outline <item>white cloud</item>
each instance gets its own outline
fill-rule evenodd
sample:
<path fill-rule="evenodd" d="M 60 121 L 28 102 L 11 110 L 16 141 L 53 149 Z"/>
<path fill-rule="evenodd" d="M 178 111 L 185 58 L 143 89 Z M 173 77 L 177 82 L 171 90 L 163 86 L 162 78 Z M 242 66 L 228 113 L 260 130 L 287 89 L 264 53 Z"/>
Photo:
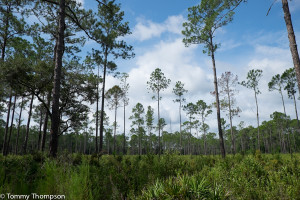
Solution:
<path fill-rule="evenodd" d="M 136 40 L 143 41 L 150 39 L 154 37 L 160 37 L 162 33 L 167 32 L 176 34 L 180 34 L 181 30 L 182 24 L 184 20 L 183 16 L 179 15 L 180 16 L 171 16 L 166 19 L 163 23 L 157 23 L 153 22 L 150 20 L 145 20 L 140 18 L 138 19 L 138 23 L 136 25 L 133 29 L 133 31 L 132 35 L 128 36 L 128 37 Z"/>

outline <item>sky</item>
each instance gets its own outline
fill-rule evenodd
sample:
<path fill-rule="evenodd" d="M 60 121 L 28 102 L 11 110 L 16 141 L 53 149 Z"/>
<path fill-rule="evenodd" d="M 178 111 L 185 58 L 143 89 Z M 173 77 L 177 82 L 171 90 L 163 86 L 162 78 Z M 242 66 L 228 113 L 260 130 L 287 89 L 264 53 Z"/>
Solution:
<path fill-rule="evenodd" d="M 173 132 L 179 130 L 179 120 L 178 103 L 174 103 L 175 95 L 171 92 L 177 80 L 183 82 L 188 92 L 185 96 L 187 103 L 194 103 L 201 99 L 210 105 L 216 99 L 209 93 L 214 90 L 212 65 L 211 58 L 202 52 L 203 45 L 192 45 L 186 48 L 182 41 L 182 23 L 187 20 L 188 7 L 197 5 L 200 1 L 190 0 L 142 0 L 124 0 L 116 2 L 121 3 L 121 8 L 125 13 L 125 21 L 128 21 L 132 34 L 123 38 L 126 42 L 134 47 L 135 57 L 129 60 L 115 60 L 118 66 L 118 71 L 129 73 L 129 104 L 127 108 L 127 117 L 131 115 L 132 107 L 138 103 L 143 103 L 145 110 L 149 105 L 153 107 L 155 116 L 157 115 L 157 102 L 151 98 L 154 94 L 147 90 L 147 82 L 150 78 L 151 72 L 160 67 L 166 77 L 172 80 L 169 88 L 162 92 L 161 115 L 168 124 L 165 130 Z M 238 76 L 240 81 L 246 80 L 247 72 L 251 69 L 263 69 L 263 76 L 259 84 L 259 88 L 261 92 L 258 96 L 260 122 L 270 119 L 270 115 L 275 111 L 283 112 L 282 102 L 279 93 L 275 91 L 268 91 L 268 83 L 275 74 L 280 74 L 293 66 L 281 4 L 278 0 L 273 6 L 268 16 L 265 16 L 274 0 L 250 0 L 236 9 L 233 22 L 222 28 L 216 33 L 215 41 L 221 44 L 216 54 L 216 65 L 218 78 L 224 71 L 229 71 Z M 233 119 L 233 125 L 237 126 L 240 121 L 244 121 L 246 126 L 251 125 L 256 127 L 256 110 L 253 90 L 237 85 L 238 94 L 236 96 L 237 104 L 243 111 Z M 300 0 L 294 0 L 289 2 L 296 38 L 299 44 L 300 32 Z M 288 115 L 295 119 L 295 112 L 293 102 L 284 91 L 284 98 Z M 207 122 L 210 127 L 210 131 L 217 132 L 216 110 L 213 108 L 213 113 L 208 117 Z M 117 132 L 122 133 L 123 110 L 119 109 L 117 117 L 117 121 L 120 125 Z M 96 8 L 94 1 L 81 0 L 85 9 Z M 110 76 L 106 85 L 107 89 L 121 82 Z M 90 40 L 85 47 L 86 51 L 97 46 Z M 229 123 L 225 112 L 221 112 L 221 116 Z M 107 110 L 112 121 L 114 117 L 113 112 Z M 183 121 L 187 121 L 187 116 L 182 112 Z M 127 131 L 131 123 L 127 118 Z"/>
<path fill-rule="evenodd" d="M 145 112 L 149 105 L 153 108 L 155 117 L 157 116 L 157 101 L 152 99 L 153 93 L 147 89 L 147 81 L 150 79 L 150 75 L 156 68 L 160 68 L 167 78 L 171 79 L 171 85 L 161 94 L 162 98 L 160 105 L 160 113 L 167 123 L 165 130 L 174 132 L 179 130 L 179 104 L 172 101 L 176 98 L 172 91 L 177 81 L 183 82 L 188 92 L 185 96 L 186 103 L 195 103 L 199 100 L 203 100 L 208 104 L 212 104 L 216 98 L 210 94 L 214 89 L 212 63 L 210 57 L 203 53 L 203 45 L 192 45 L 186 48 L 182 41 L 182 23 L 187 20 L 188 8 L 198 4 L 200 0 L 117 0 L 125 14 L 124 21 L 128 21 L 132 34 L 121 38 L 134 47 L 135 57 L 129 60 L 116 59 L 119 73 L 125 72 L 129 74 L 129 104 L 126 108 L 126 132 L 129 133 L 131 121 L 127 118 L 132 114 L 132 108 L 138 103 L 144 104 Z M 268 83 L 274 75 L 283 73 L 287 69 L 293 66 L 282 8 L 281 1 L 277 1 L 273 6 L 268 16 L 265 16 L 274 0 L 249 0 L 248 3 L 242 4 L 236 9 L 233 22 L 222 28 L 216 33 L 215 41 L 221 44 L 215 55 L 216 59 L 217 76 L 220 77 L 222 73 L 229 71 L 238 76 L 240 82 L 245 80 L 247 73 L 250 69 L 263 69 L 263 76 L 259 84 L 259 88 L 261 92 L 258 96 L 258 101 L 260 121 L 270 120 L 270 115 L 275 111 L 283 112 L 281 97 L 277 91 L 268 92 Z M 241 108 L 242 112 L 233 118 L 233 125 L 237 126 L 241 121 L 245 121 L 245 126 L 251 125 L 256 127 L 256 111 L 254 95 L 253 91 L 237 84 L 236 88 L 239 92 L 236 96 L 237 105 Z M 298 44 L 300 36 L 300 0 L 289 1 L 293 24 Z M 216 110 L 213 108 L 213 113 L 208 117 L 206 122 L 210 127 L 210 132 L 217 132 L 217 123 Z M 288 98 L 284 91 L 284 98 L 288 115 L 295 119 L 295 113 L 293 101 Z M 123 109 L 118 108 L 117 121 L 119 125 L 117 132 L 119 134 L 123 133 Z M 78 0 L 85 9 L 93 9 L 97 7 L 96 1 L 86 0 Z M 83 56 L 93 48 L 97 48 L 97 43 L 88 40 L 82 50 Z M 121 81 L 109 75 L 106 85 L 107 90 Z M 115 114 L 106 107 L 105 111 L 109 114 L 111 125 Z M 221 112 L 221 116 L 230 124 L 225 112 Z M 188 120 L 187 116 L 182 111 L 182 122 Z M 96 105 L 90 105 L 91 109 L 95 111 Z M 92 119 L 92 112 L 89 118 Z M 94 127 L 94 123 L 89 125 Z"/>

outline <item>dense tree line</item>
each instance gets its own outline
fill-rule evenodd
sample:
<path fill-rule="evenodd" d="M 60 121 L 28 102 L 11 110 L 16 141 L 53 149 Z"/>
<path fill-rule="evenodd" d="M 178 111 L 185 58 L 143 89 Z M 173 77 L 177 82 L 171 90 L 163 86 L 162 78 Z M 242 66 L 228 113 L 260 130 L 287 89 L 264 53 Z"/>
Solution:
<path fill-rule="evenodd" d="M 299 124 L 296 101 L 298 67 L 292 68 L 274 76 L 268 84 L 270 91 L 277 90 L 281 96 L 284 113 L 276 111 L 270 116 L 270 120 L 260 123 L 259 116 L 258 95 L 260 94 L 259 83 L 263 73 L 260 69 L 249 70 L 246 81 L 238 82 L 238 77 L 231 72 L 225 72 L 218 78 L 216 69 L 215 54 L 219 45 L 214 42 L 215 32 L 232 21 L 235 10 L 244 0 L 220 0 L 216 1 L 202 0 L 199 5 L 189 8 L 188 21 L 183 24 L 183 43 L 187 46 L 194 44 L 204 44 L 204 53 L 211 57 L 214 77 L 214 90 L 215 102 L 206 102 L 200 99 L 196 102 L 186 102 L 185 96 L 187 92 L 182 81 L 177 81 L 173 90 L 175 103 L 179 103 L 179 131 L 169 132 L 165 129 L 167 122 L 160 115 L 162 91 L 170 86 L 171 80 L 167 78 L 160 68 L 156 68 L 151 74 L 147 83 L 149 92 L 154 92 L 153 99 L 157 101 L 157 112 L 151 106 L 138 103 L 129 111 L 125 109 L 128 104 L 128 74 L 117 72 L 116 59 L 129 59 L 134 57 L 133 48 L 120 38 L 130 34 L 128 23 L 124 21 L 124 13 L 114 0 L 97 1 L 97 10 L 85 10 L 76 0 L 40 0 L 36 1 L 0 0 L 1 69 L 0 74 L 0 149 L 4 155 L 11 154 L 24 154 L 36 151 L 48 151 L 54 158 L 58 151 L 77 152 L 88 154 L 95 153 L 105 153 L 142 154 L 153 153 L 160 154 L 167 151 L 176 151 L 182 154 L 220 154 L 225 158 L 226 152 L 237 153 L 246 153 L 257 149 L 267 153 L 282 152 L 295 152 L 299 143 Z M 241 111 L 235 98 L 237 83 L 254 91 L 256 109 L 257 127 L 245 126 L 244 121 L 234 125 L 233 118 Z M 296 119 L 291 119 L 286 111 L 283 95 L 284 89 L 294 102 L 296 115 Z M 218 134 L 209 131 L 207 117 L 211 115 L 216 107 Z M 79 57 L 80 50 L 85 44 L 87 38 L 97 43 L 97 49 L 90 49 L 85 58 Z M 122 134 L 118 134 L 117 110 L 123 108 L 124 121 Z M 120 80 L 120 84 L 107 89 L 106 82 L 108 72 Z M 114 111 L 114 119 L 109 119 L 104 111 L 108 108 Z M 27 24 L 23 18 L 36 16 L 36 23 Z M 126 118 L 131 120 L 130 131 L 126 132 Z M 182 111 L 184 111 L 188 120 L 182 122 Z M 92 120 L 87 116 L 91 113 L 95 116 Z M 226 115 L 226 119 L 221 117 L 221 110 Z M 90 109 L 95 103 L 96 111 Z M 26 111 L 28 116 L 24 122 Z M 33 127 L 32 119 L 36 122 Z M 288 2 L 282 1 L 285 6 Z M 288 19 L 285 14 L 287 24 Z"/>

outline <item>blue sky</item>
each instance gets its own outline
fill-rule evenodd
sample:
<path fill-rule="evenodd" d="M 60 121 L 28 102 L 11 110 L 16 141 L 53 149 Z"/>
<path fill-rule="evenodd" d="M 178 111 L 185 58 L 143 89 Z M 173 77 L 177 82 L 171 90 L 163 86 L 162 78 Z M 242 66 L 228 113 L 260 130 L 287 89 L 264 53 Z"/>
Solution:
<path fill-rule="evenodd" d="M 152 94 L 148 92 L 146 83 L 149 79 L 151 73 L 155 68 L 160 67 L 167 77 L 172 80 L 170 87 L 162 93 L 161 116 L 165 118 L 167 122 L 171 122 L 173 131 L 179 129 L 178 105 L 172 102 L 175 97 L 171 91 L 178 79 L 184 83 L 189 92 L 186 96 L 187 102 L 195 102 L 201 98 L 209 104 L 215 100 L 210 94 L 213 89 L 213 75 L 210 57 L 203 54 L 201 45 L 196 46 L 184 47 L 181 34 L 182 24 L 186 19 L 188 7 L 195 5 L 200 1 L 190 0 L 124 0 L 120 2 L 125 13 L 125 19 L 130 24 L 132 35 L 124 38 L 128 43 L 134 46 L 136 57 L 130 60 L 116 60 L 119 71 L 129 73 L 130 90 L 129 95 L 130 101 L 127 116 L 131 114 L 132 107 L 139 102 L 143 104 L 145 108 L 150 104 L 155 110 L 155 116 L 157 108 L 156 102 L 151 99 Z M 270 115 L 275 111 L 283 112 L 279 93 L 268 91 L 267 84 L 273 75 L 280 73 L 293 66 L 282 12 L 281 1 L 277 1 L 267 17 L 266 14 L 273 0 L 249 0 L 249 2 L 238 7 L 233 22 L 218 31 L 215 40 L 222 44 L 216 55 L 217 72 L 218 76 L 228 70 L 239 76 L 239 81 L 245 80 L 248 70 L 253 69 L 263 69 L 263 77 L 260 83 L 262 94 L 258 96 L 261 122 L 269 119 Z M 233 122 L 236 126 L 240 121 L 245 121 L 246 125 L 256 126 L 256 114 L 254 96 L 252 91 L 241 86 L 236 86 L 239 93 L 236 97 L 238 105 L 242 110 L 240 117 L 235 117 Z M 292 18 L 298 44 L 300 36 L 300 0 L 294 0 L 289 3 L 292 14 Z M 216 111 L 207 119 L 211 131 L 217 131 Z M 288 99 L 284 92 L 288 115 L 295 119 L 295 114 L 292 101 Z M 107 88 L 119 83 L 119 81 L 109 76 Z M 95 3 L 81 0 L 85 8 L 95 8 Z M 91 43 L 86 46 L 87 50 L 94 45 Z M 117 121 L 121 122 L 121 110 Z M 229 122 L 224 112 L 223 117 Z M 119 129 L 121 133 L 123 129 L 121 125 Z M 184 120 L 188 119 L 183 114 Z M 113 118 L 112 112 L 109 118 Z"/>

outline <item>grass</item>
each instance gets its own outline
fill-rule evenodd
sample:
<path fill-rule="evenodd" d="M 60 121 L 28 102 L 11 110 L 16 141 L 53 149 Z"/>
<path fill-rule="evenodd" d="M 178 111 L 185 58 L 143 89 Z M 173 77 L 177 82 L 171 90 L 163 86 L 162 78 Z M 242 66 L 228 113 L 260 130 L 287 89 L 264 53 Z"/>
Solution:
<path fill-rule="evenodd" d="M 79 154 L 67 155 L 61 155 L 55 161 L 40 154 L 21 156 L 14 156 L 0 157 L 0 193 L 25 194 L 37 193 L 42 194 L 56 194 L 65 195 L 67 199 L 85 200 L 94 199 L 216 199 L 300 199 L 300 154 L 288 155 L 284 154 L 266 155 L 256 151 L 255 155 L 244 155 L 227 156 L 225 160 L 217 156 L 182 156 L 171 154 L 166 154 L 160 157 L 153 155 L 138 156 L 120 155 L 112 156 L 102 155 L 83 156 Z"/>

